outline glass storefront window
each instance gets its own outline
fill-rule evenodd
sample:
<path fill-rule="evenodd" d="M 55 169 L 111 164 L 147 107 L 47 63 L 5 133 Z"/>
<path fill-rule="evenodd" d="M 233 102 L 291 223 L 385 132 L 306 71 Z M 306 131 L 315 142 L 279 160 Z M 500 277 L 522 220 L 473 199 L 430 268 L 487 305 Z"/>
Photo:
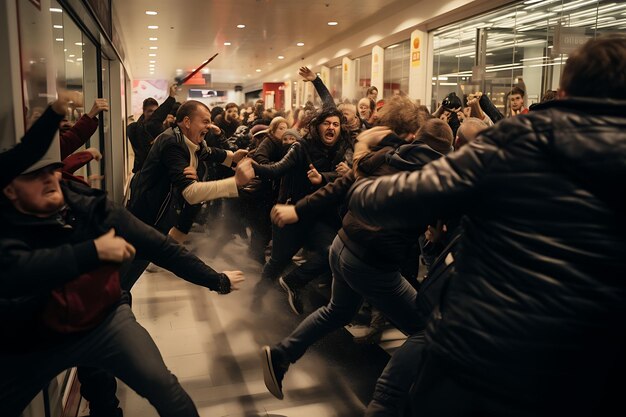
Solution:
<path fill-rule="evenodd" d="M 407 40 L 385 48 L 384 59 L 384 74 L 383 79 L 384 85 L 382 95 L 379 94 L 379 99 L 388 97 L 402 93 L 408 93 L 409 83 L 410 55 L 410 40 Z"/>
<path fill-rule="evenodd" d="M 372 58 L 371 54 L 354 59 L 354 63 L 356 71 L 356 80 L 357 84 L 355 90 L 355 97 L 357 102 L 361 98 L 366 96 L 367 89 L 371 86 L 371 62 Z"/>
<path fill-rule="evenodd" d="M 526 106 L 540 101 L 545 91 L 557 89 L 563 67 L 569 53 L 587 40 L 608 33 L 624 34 L 626 27 L 626 3 L 598 0 L 528 0 L 436 30 L 433 34 L 434 53 L 432 82 L 433 88 L 432 103 L 433 111 L 447 94 L 454 91 L 460 96 L 477 91 L 484 91 L 502 112 L 508 113 L 507 93 L 515 86 L 522 88 L 526 93 Z"/>

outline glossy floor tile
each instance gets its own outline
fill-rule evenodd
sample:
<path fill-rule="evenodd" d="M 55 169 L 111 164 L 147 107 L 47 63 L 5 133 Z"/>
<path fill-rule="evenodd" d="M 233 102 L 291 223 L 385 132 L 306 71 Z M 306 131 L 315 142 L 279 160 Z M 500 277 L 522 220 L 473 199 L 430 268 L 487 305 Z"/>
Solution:
<path fill-rule="evenodd" d="M 161 352 L 168 367 L 179 379 L 194 401 L 202 417 L 241 416 L 291 416 L 342 417 L 361 416 L 371 396 L 376 379 L 390 356 L 377 345 L 358 345 L 353 342 L 351 333 L 358 334 L 359 328 L 342 329 L 329 335 L 312 347 L 300 361 L 290 367 L 283 384 L 285 397 L 282 401 L 275 398 L 265 388 L 258 353 L 262 345 L 275 343 L 290 333 L 304 317 L 295 316 L 288 307 L 285 295 L 278 285 L 259 285 L 261 266 L 246 257 L 246 243 L 239 237 L 222 245 L 211 241 L 205 234 L 195 233 L 188 247 L 217 271 L 240 269 L 247 275 L 243 289 L 227 295 L 220 295 L 184 281 L 165 270 L 144 273 L 133 289 L 133 309 L 138 320 L 151 334 Z M 119 381 L 118 394 L 126 417 L 138 416 L 149 417 L 158 415 L 149 403 Z M 401 343 L 402 334 L 385 332 L 385 338 L 390 340 L 390 348 Z M 222 250 L 215 258 L 210 256 L 216 246 Z M 316 307 L 306 303 L 309 312 Z"/>

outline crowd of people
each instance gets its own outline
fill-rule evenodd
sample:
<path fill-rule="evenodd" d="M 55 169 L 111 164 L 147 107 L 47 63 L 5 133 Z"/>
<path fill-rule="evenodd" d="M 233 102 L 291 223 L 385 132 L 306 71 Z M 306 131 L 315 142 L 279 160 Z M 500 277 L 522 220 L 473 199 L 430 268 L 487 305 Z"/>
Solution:
<path fill-rule="evenodd" d="M 623 406 L 622 398 L 626 325 L 626 229 L 621 217 L 626 199 L 626 39 L 610 37 L 591 40 L 567 59 L 559 91 L 547 91 L 541 102 L 525 108 L 525 92 L 518 84 L 509 93 L 507 111 L 501 112 L 483 92 L 450 93 L 433 112 L 402 94 L 378 100 L 378 89 L 373 85 L 359 102 L 337 103 L 320 78 L 304 66 L 298 74 L 314 86 L 323 104 L 286 112 L 265 108 L 262 99 L 250 106 L 231 104 L 211 109 L 200 101 L 176 102 L 176 85 L 162 104 L 146 98 L 141 117 L 127 127 L 134 154 L 133 175 L 126 207 L 114 202 L 73 172 L 90 160 L 104 157 L 96 150 L 76 152 L 98 128 L 98 114 L 109 109 L 106 100 L 98 99 L 73 127 L 63 118 L 82 98 L 74 92 L 64 92 L 34 121 L 19 144 L 0 155 L 0 216 L 4 220 L 0 236 L 0 308 L 5 339 L 0 348 L 0 408 L 3 416 L 17 416 L 45 383 L 63 370 L 77 365 L 82 395 L 90 401 L 91 416 L 122 416 L 115 393 L 115 376 L 151 402 L 161 416 L 198 416 L 195 404 L 166 366 L 150 334 L 137 323 L 130 307 L 132 287 L 151 262 L 192 283 L 224 295 L 240 288 L 245 278 L 240 270 L 217 272 L 185 248 L 194 225 L 205 225 L 221 248 L 236 235 L 247 241 L 249 257 L 263 266 L 256 287 L 281 287 L 294 314 L 304 315 L 303 290 L 314 280 L 324 280 L 332 290 L 327 304 L 310 312 L 288 336 L 260 349 L 260 365 L 268 391 L 282 400 L 284 375 L 318 339 L 354 320 L 365 302 L 372 311 L 371 335 L 380 335 L 381 322 L 388 321 L 408 336 L 381 374 L 366 411 L 366 416 L 495 416 L 612 415 Z M 419 262 L 428 272 L 418 280 Z"/>

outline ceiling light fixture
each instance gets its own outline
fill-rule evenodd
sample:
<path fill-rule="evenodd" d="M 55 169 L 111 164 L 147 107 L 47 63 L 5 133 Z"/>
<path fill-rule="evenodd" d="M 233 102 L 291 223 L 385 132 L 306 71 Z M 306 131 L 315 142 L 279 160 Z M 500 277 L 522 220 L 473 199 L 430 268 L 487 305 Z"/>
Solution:
<path fill-rule="evenodd" d="M 50 12 L 62 13 L 62 9 L 58 8 L 50 8 L 50 10 L 49 8 Z"/>
<path fill-rule="evenodd" d="M 149 28 L 147 29 L 157 29 L 160 27 L 155 25 L 151 25 L 147 27 Z"/>
<path fill-rule="evenodd" d="M 150 36 L 149 41 L 156 41 L 159 39 L 155 37 L 151 37 Z"/>
<path fill-rule="evenodd" d="M 63 27 L 62 25 L 53 25 L 53 28 L 60 29 L 64 28 Z"/>
<path fill-rule="evenodd" d="M 256 69 L 256 72 L 261 72 L 261 69 Z"/>
<path fill-rule="evenodd" d="M 75 54 L 70 54 L 69 57 L 71 58 L 75 57 Z"/>
<path fill-rule="evenodd" d="M 338 22 L 334 21 L 329 21 L 327 24 L 330 26 L 334 26 L 338 25 Z"/>
<path fill-rule="evenodd" d="M 281 55 L 280 54 L 277 58 L 280 60 L 284 59 L 285 57 Z"/>
<path fill-rule="evenodd" d="M 156 61 L 154 60 L 152 60 L 148 62 L 152 63 L 156 63 Z"/>
<path fill-rule="evenodd" d="M 56 38 L 55 40 L 59 42 L 63 42 L 65 40 L 62 38 Z"/>
<path fill-rule="evenodd" d="M 224 42 L 224 46 L 231 46 L 231 42 Z"/>
<path fill-rule="evenodd" d="M 303 42 L 299 42 L 296 44 L 299 48 L 300 47 L 304 46 L 304 43 Z"/>
<path fill-rule="evenodd" d="M 76 42 L 75 45 L 78 46 L 83 46 L 86 44 L 81 42 Z"/>
<path fill-rule="evenodd" d="M 236 27 L 240 29 L 242 29 L 246 27 L 246 25 L 242 24 L 238 24 Z"/>
<path fill-rule="evenodd" d="M 156 54 L 152 53 L 148 55 L 151 57 L 155 57 L 158 55 Z"/>
<path fill-rule="evenodd" d="M 154 50 L 158 49 L 158 47 L 156 46 L 152 46 L 150 47 L 149 48 L 149 49 Z"/>
<path fill-rule="evenodd" d="M 147 15 L 149 15 L 153 16 L 159 14 L 155 11 L 145 11 L 146 16 Z"/>

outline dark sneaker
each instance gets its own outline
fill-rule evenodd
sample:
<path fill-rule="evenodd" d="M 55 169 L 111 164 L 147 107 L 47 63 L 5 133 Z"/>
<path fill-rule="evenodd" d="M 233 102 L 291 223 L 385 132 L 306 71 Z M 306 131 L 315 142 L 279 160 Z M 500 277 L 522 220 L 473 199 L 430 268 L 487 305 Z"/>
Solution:
<path fill-rule="evenodd" d="M 289 364 L 282 363 L 280 362 L 276 353 L 272 354 L 272 349 L 266 345 L 261 348 L 261 357 L 264 380 L 267 389 L 277 398 L 281 400 L 284 398 L 282 390 L 282 381 L 288 368 Z"/>
<path fill-rule="evenodd" d="M 287 292 L 289 304 L 292 309 L 296 315 L 301 315 L 303 312 L 303 308 L 302 301 L 300 297 L 299 291 L 292 286 L 289 286 L 287 282 L 285 281 L 284 277 L 280 277 L 279 282 L 280 286 Z"/>

